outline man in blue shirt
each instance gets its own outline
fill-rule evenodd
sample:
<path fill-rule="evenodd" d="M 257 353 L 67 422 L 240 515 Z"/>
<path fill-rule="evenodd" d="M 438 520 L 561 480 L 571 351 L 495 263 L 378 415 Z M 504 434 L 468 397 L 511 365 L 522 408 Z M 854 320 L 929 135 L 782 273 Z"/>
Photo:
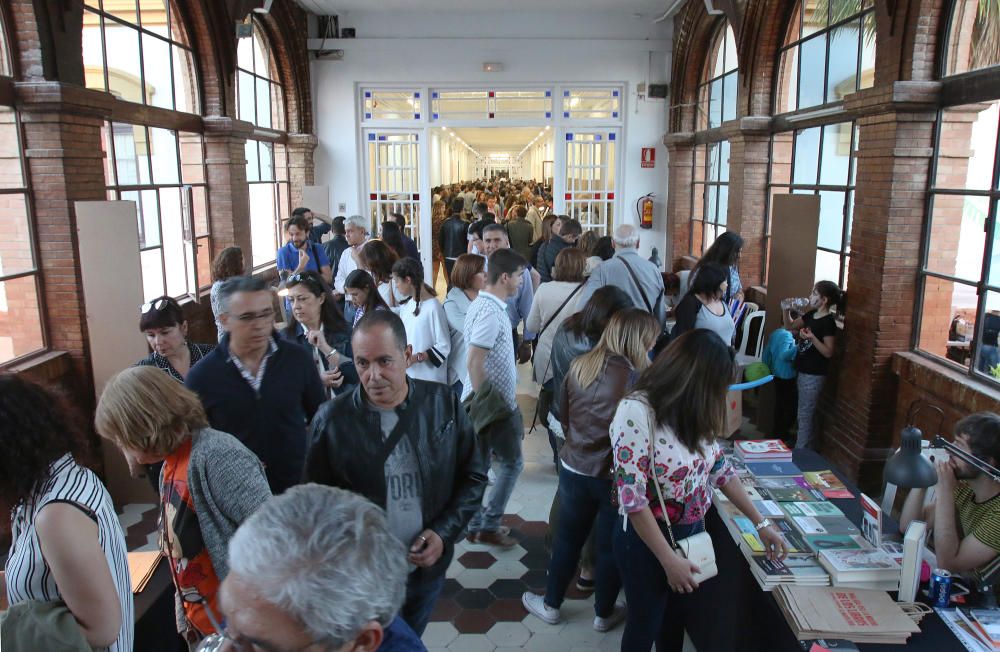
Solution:
<path fill-rule="evenodd" d="M 291 216 L 294 217 L 300 215 L 306 218 L 311 227 L 309 239 L 318 244 L 323 244 L 323 236 L 331 231 L 332 220 L 330 217 L 315 213 L 310 209 L 306 207 L 298 207 L 292 210 Z"/>
<path fill-rule="evenodd" d="M 516 293 L 506 299 L 508 316 L 511 322 L 512 334 L 515 353 L 519 347 L 519 339 L 517 330 L 522 321 L 525 323 L 524 340 L 529 341 L 534 340 L 535 334 L 527 330 L 527 321 L 533 300 L 534 288 L 533 270 L 527 267 L 522 272 L 523 280 Z M 511 248 L 505 228 L 498 224 L 487 224 L 483 229 L 483 239 L 486 257 L 498 250 Z"/>
<path fill-rule="evenodd" d="M 276 254 L 276 263 L 279 271 L 286 270 L 293 274 L 308 271 L 314 271 L 320 274 L 328 284 L 332 283 L 332 273 L 329 259 L 321 246 L 313 242 L 310 238 L 311 225 L 304 215 L 295 215 L 286 222 L 284 229 L 288 240 L 287 244 L 279 249 Z"/>

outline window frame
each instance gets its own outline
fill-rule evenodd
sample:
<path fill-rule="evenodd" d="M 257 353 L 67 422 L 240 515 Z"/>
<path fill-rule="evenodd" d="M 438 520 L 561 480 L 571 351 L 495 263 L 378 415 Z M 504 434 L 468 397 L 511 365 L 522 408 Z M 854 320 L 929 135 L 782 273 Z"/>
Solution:
<path fill-rule="evenodd" d="M 697 86 L 696 93 L 697 100 L 696 121 L 696 131 L 704 131 L 721 127 L 726 121 L 726 79 L 732 77 L 738 80 L 739 70 L 738 51 L 733 54 L 736 59 L 736 67 L 728 71 L 724 70 L 727 58 L 728 33 L 732 28 L 728 20 L 723 19 L 716 29 L 703 66 L 702 79 Z M 711 117 L 712 85 L 717 81 L 721 82 L 720 108 L 720 120 L 718 124 L 712 124 Z M 718 46 L 718 54 L 723 60 L 723 70 L 722 74 L 710 77 L 712 71 L 708 69 L 709 64 L 716 52 Z M 738 94 L 737 89 L 736 97 L 732 98 L 734 117 L 738 109 L 736 105 Z M 703 107 L 702 96 L 704 91 L 706 100 Z M 700 121 L 704 115 L 704 124 Z"/>
<path fill-rule="evenodd" d="M 715 228 L 717 233 L 719 228 L 723 228 L 723 232 L 728 229 L 729 216 L 728 203 L 730 179 L 729 158 L 724 162 L 727 172 L 723 181 L 722 177 L 723 161 L 723 144 L 728 145 L 731 159 L 731 141 L 727 139 L 695 142 L 692 158 L 692 168 L 691 199 L 692 213 L 690 218 L 689 241 L 688 251 L 691 256 L 700 257 L 707 251 L 705 235 L 710 226 Z M 726 223 L 719 223 L 718 218 L 722 202 L 717 201 L 715 207 L 715 214 L 712 220 L 708 220 L 708 193 L 711 187 L 719 189 L 726 187 Z M 709 177 L 709 156 L 712 148 L 718 146 L 718 179 L 713 181 Z M 702 230 L 701 243 L 701 252 L 695 252 L 694 244 L 695 240 L 694 228 L 697 223 Z M 704 148 L 703 172 L 700 181 L 697 173 L 699 148 Z M 694 209 L 696 201 L 701 201 L 701 209 L 702 219 L 696 219 Z M 696 190 L 700 185 L 701 189 L 700 195 Z"/>

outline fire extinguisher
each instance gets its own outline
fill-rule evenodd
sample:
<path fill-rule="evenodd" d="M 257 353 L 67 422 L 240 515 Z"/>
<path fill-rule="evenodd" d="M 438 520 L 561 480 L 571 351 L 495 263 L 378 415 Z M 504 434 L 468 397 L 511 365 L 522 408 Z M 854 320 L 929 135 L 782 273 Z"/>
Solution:
<path fill-rule="evenodd" d="M 636 207 L 640 227 L 646 229 L 652 229 L 653 225 L 653 219 L 654 205 L 653 201 L 654 193 L 649 193 L 639 198 L 637 202 Z"/>

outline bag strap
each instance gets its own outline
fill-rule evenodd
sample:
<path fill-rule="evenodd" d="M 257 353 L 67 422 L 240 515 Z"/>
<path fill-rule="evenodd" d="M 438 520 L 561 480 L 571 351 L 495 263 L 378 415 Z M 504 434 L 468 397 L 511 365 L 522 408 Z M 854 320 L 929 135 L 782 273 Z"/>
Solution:
<path fill-rule="evenodd" d="M 548 327 L 562 311 L 569 302 L 584 285 L 585 281 L 580 283 L 567 297 L 558 308 L 543 325 L 536 335 L 535 340 L 537 342 Z"/>
<path fill-rule="evenodd" d="M 671 548 L 676 551 L 680 551 L 673 534 L 665 504 L 656 474 L 655 465 L 655 415 L 652 410 L 652 406 L 646 406 L 650 408 L 649 437 L 650 444 L 649 448 L 650 460 L 649 467 L 652 477 L 648 479 L 653 483 L 667 528 Z"/>
<path fill-rule="evenodd" d="M 626 268 L 639 291 L 648 312 L 655 317 L 653 310 L 653 308 L 648 299 L 642 285 L 633 269 L 622 256 L 618 258 Z"/>

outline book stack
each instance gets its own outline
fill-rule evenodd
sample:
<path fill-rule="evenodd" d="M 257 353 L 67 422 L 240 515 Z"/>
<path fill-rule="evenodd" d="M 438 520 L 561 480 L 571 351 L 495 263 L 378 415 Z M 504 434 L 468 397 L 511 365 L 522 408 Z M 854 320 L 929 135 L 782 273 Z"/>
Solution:
<path fill-rule="evenodd" d="M 840 587 L 864 588 L 891 591 L 897 590 L 899 586 L 901 567 L 891 555 L 879 549 L 826 549 L 818 552 L 818 561 L 828 572 L 834 585 Z"/>
<path fill-rule="evenodd" d="M 162 558 L 162 553 L 158 550 L 153 551 L 133 552 L 127 553 L 127 559 L 133 594 L 140 593 L 146 586 L 152 577 L 158 565 Z"/>
<path fill-rule="evenodd" d="M 884 644 L 905 644 L 910 635 L 920 631 L 919 626 L 883 591 L 864 589 L 783 585 L 778 585 L 773 592 L 774 598 L 797 639 L 844 639 L 859 643 Z"/>
<path fill-rule="evenodd" d="M 972 609 L 957 607 L 956 612 L 968 626 L 968 631 L 988 650 L 1000 650 L 1000 609 Z"/>
<path fill-rule="evenodd" d="M 792 451 L 781 439 L 765 439 L 761 440 L 741 440 L 735 442 L 734 449 L 737 456 L 745 462 L 756 462 L 767 461 L 788 462 L 792 461 Z"/>

